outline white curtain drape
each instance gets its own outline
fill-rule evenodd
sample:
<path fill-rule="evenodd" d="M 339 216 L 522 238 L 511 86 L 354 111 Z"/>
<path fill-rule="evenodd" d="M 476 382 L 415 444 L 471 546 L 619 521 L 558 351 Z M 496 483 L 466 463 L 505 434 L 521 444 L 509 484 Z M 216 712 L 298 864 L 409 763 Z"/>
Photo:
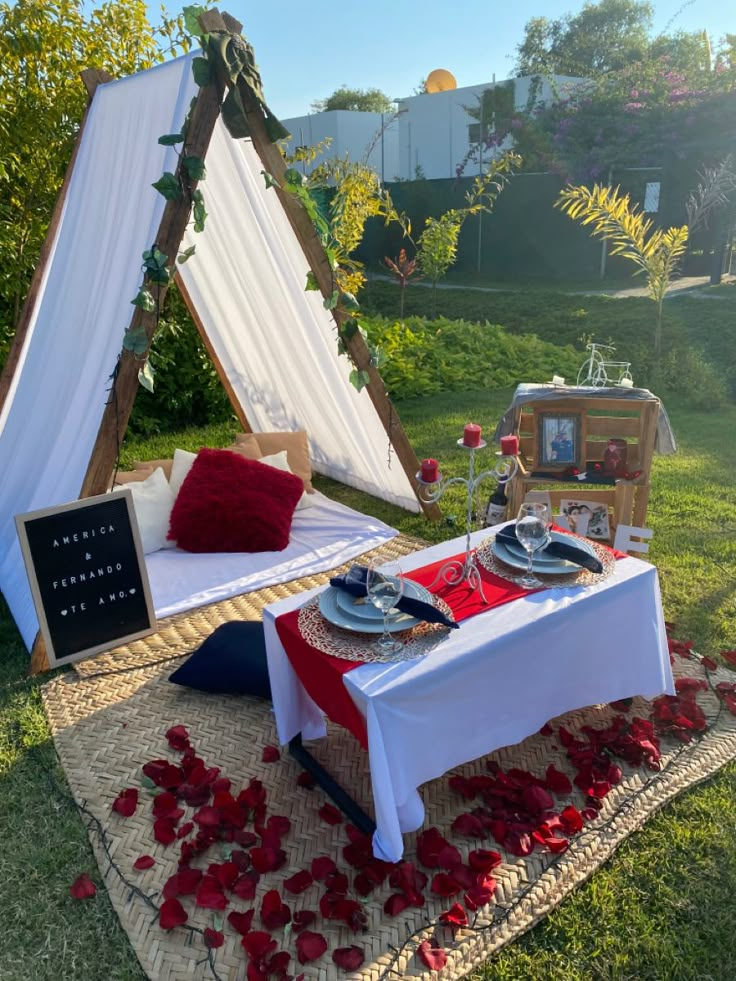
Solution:
<path fill-rule="evenodd" d="M 389 440 L 367 392 L 358 393 L 349 382 L 350 362 L 337 354 L 337 338 L 333 318 L 323 307 L 321 293 L 304 291 L 309 267 L 275 191 L 266 187 L 262 163 L 248 140 L 232 141 L 223 124 L 217 125 L 207 156 L 207 180 L 203 186 L 209 219 L 204 235 L 187 230 L 186 245 L 196 245 L 196 255 L 179 271 L 217 355 L 254 431 L 306 429 L 316 471 L 416 512 L 419 508 L 410 483 L 394 454 L 389 465 Z"/>
<path fill-rule="evenodd" d="M 175 150 L 158 145 L 159 135 L 179 131 L 196 88 L 190 72 L 191 55 L 128 78 L 100 86 L 91 107 L 47 269 L 40 289 L 17 372 L 0 419 L 0 586 L 29 648 L 37 631 L 37 620 L 15 530 L 14 515 L 77 499 L 100 423 L 113 370 L 141 276 L 141 253 L 153 244 L 166 202 L 150 185 L 166 170 L 176 170 Z M 410 485 L 396 459 L 387 467 L 387 440 L 367 394 L 358 395 L 347 383 L 348 363 L 336 359 L 334 338 L 318 297 L 302 292 L 307 269 L 274 193 L 267 194 L 245 142 L 234 143 L 217 127 L 204 188 L 210 219 L 204 234 L 196 236 L 197 254 L 183 270 L 187 287 L 255 429 L 307 429 L 318 470 L 417 511 Z"/>

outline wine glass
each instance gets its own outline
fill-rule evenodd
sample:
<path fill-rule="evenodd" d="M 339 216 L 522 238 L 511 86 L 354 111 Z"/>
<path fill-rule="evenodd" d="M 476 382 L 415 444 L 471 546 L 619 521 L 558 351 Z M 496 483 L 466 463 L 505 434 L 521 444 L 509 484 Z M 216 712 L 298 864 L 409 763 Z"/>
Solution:
<path fill-rule="evenodd" d="M 404 593 L 404 580 L 400 565 L 395 564 L 379 568 L 372 564 L 368 565 L 366 580 L 367 596 L 374 606 L 383 613 L 383 633 L 376 643 L 378 651 L 385 654 L 395 653 L 401 649 L 403 645 L 400 641 L 392 637 L 388 629 L 389 619 L 389 614 Z"/>
<path fill-rule="evenodd" d="M 527 589 L 541 588 L 544 584 L 533 575 L 533 560 L 535 552 L 548 544 L 550 517 L 546 504 L 535 502 L 522 504 L 519 510 L 516 523 L 516 538 L 528 554 L 528 565 L 526 573 L 520 581 L 520 585 Z"/>

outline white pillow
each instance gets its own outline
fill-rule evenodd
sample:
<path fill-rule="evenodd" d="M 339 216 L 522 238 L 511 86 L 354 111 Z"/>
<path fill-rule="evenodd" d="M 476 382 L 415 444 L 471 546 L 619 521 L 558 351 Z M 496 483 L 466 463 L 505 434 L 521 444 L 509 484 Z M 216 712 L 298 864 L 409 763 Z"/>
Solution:
<path fill-rule="evenodd" d="M 268 456 L 262 456 L 257 462 L 261 463 L 286 472 L 293 473 L 287 462 L 287 451 L 285 450 Z M 300 510 L 306 508 L 311 507 L 316 503 L 308 493 L 304 491 L 296 506 L 296 510 Z"/>
<path fill-rule="evenodd" d="M 175 547 L 175 542 L 167 540 L 171 513 L 175 499 L 163 470 L 160 466 L 145 480 L 125 485 L 132 493 L 134 509 L 141 537 L 144 555 L 163 549 Z M 124 488 L 114 488 L 113 493 L 118 492 Z"/>
<path fill-rule="evenodd" d="M 175 499 L 198 454 L 179 449 L 174 450 L 173 462 L 169 482 L 170 487 Z"/>

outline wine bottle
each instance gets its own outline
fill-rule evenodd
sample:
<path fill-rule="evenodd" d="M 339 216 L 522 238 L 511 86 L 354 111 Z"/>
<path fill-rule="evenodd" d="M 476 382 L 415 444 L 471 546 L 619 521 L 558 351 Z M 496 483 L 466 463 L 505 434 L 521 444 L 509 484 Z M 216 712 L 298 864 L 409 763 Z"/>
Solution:
<path fill-rule="evenodd" d="M 488 527 L 502 522 L 506 516 L 508 501 L 503 483 L 499 482 L 496 489 L 490 497 L 485 512 L 484 527 Z"/>

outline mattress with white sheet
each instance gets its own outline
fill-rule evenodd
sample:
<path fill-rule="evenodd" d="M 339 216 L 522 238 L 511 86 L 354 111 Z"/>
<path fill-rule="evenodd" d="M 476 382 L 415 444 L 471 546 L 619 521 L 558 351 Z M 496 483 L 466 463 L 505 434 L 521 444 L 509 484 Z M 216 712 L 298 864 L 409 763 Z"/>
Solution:
<path fill-rule="evenodd" d="M 244 593 L 328 570 L 386 542 L 398 535 L 398 531 L 375 518 L 365 515 L 315 492 L 310 495 L 313 506 L 295 511 L 288 545 L 285 550 L 253 553 L 191 553 L 176 549 L 167 549 L 146 555 L 146 563 L 156 616 L 161 618 Z"/>

